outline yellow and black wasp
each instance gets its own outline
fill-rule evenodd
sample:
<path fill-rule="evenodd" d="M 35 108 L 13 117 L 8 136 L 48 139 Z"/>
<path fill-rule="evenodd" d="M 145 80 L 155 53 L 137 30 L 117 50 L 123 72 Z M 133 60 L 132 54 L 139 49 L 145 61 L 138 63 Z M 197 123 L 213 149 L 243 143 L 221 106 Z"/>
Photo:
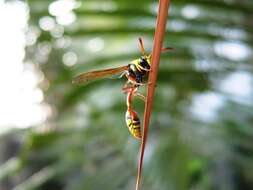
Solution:
<path fill-rule="evenodd" d="M 126 98 L 127 110 L 125 116 L 125 120 L 129 130 L 132 135 L 133 136 L 138 139 L 140 139 L 142 138 L 141 131 L 141 123 L 139 117 L 137 113 L 132 107 L 132 99 L 135 94 L 136 96 L 136 92 L 138 88 L 138 86 L 132 86 L 125 89 L 124 90 L 126 93 L 127 91 L 127 100 Z"/>
<path fill-rule="evenodd" d="M 147 74 L 149 72 L 151 63 L 151 55 L 146 54 L 143 45 L 142 39 L 140 37 L 139 39 L 140 48 L 142 55 L 141 57 L 130 62 L 130 64 L 124 66 L 113 68 L 102 70 L 92 71 L 83 73 L 79 75 L 73 79 L 73 83 L 77 83 L 77 84 L 89 82 L 91 80 L 95 79 L 109 76 L 122 73 L 122 76 L 125 75 L 130 83 L 133 84 L 141 85 L 143 80 L 143 76 Z"/>
<path fill-rule="evenodd" d="M 136 138 L 141 139 L 141 129 L 140 120 L 136 112 L 132 108 L 131 104 L 133 96 L 138 96 L 144 100 L 145 100 L 145 97 L 137 92 L 139 86 L 144 84 L 143 81 L 144 76 L 148 75 L 151 67 L 151 54 L 146 54 L 144 47 L 143 42 L 141 38 L 139 38 L 139 45 L 142 55 L 141 57 L 130 62 L 130 64 L 124 66 L 113 68 L 101 70 L 92 71 L 83 73 L 75 77 L 72 82 L 75 84 L 83 84 L 95 79 L 106 77 L 113 75 L 120 74 L 128 79 L 122 90 L 127 93 L 127 110 L 125 118 L 126 119 L 126 123 L 128 127 L 131 134 Z M 163 48 L 162 51 L 172 50 L 174 48 Z"/>

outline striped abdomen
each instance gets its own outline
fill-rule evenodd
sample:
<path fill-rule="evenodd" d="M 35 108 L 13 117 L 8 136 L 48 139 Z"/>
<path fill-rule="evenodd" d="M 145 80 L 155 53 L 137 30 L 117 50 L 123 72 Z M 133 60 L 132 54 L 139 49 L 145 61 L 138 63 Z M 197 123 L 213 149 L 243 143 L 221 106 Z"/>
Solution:
<path fill-rule="evenodd" d="M 125 116 L 126 123 L 130 132 L 135 138 L 140 139 L 141 139 L 142 135 L 141 134 L 141 129 L 140 120 L 137 114 L 134 110 L 130 110 L 128 109 Z"/>

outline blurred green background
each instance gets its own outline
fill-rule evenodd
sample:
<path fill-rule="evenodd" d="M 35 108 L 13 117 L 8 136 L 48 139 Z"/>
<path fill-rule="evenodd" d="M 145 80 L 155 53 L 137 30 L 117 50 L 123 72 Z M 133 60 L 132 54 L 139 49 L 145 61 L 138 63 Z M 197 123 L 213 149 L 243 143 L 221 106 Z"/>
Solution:
<path fill-rule="evenodd" d="M 139 56 L 138 37 L 143 37 L 146 50 L 151 52 L 158 1 L 130 0 L 88 0 L 84 1 L 70 0 L 30 0 L 26 2 L 12 0 L 1 2 L 2 20 L 9 18 L 4 10 L 10 10 L 9 16 L 17 14 L 20 9 L 22 15 L 6 21 L 6 26 L 11 23 L 18 24 L 23 17 L 21 34 L 24 42 L 20 48 L 24 50 L 22 73 L 30 73 L 23 84 L 32 83 L 36 93 L 29 96 L 26 101 L 30 102 L 37 97 L 35 102 L 39 109 L 32 109 L 31 113 L 24 112 L 29 104 L 24 101 L 13 101 L 8 94 L 6 100 L 1 98 L 3 104 L 8 98 L 8 105 L 2 109 L 0 121 L 6 119 L 6 123 L 1 126 L 9 129 L 0 133 L 0 190 L 102 190 L 125 190 L 134 189 L 139 151 L 139 142 L 131 136 L 125 124 L 124 115 L 126 110 L 125 95 L 121 90 L 126 78 L 116 78 L 99 80 L 84 86 L 75 86 L 71 84 L 71 79 L 79 73 L 95 69 L 110 68 L 127 64 Z M 253 0 L 172 0 L 165 39 L 164 46 L 174 47 L 175 51 L 162 54 L 145 158 L 142 185 L 142 190 L 253 190 L 253 69 L 252 65 L 253 27 Z M 10 83 L 10 79 L 15 77 L 14 67 L 8 72 L 2 69 L 8 78 L 0 79 L 10 87 L 18 89 L 17 82 Z M 143 118 L 144 103 L 136 98 L 134 107 Z M 19 43 L 10 38 L 3 47 L 7 48 L 9 43 L 15 46 Z M 14 52 L 8 56 L 5 65 L 15 56 Z M 13 34 L 7 32 L 1 37 L 6 39 Z M 10 109 L 9 121 L 6 114 L 6 109 Z M 18 114 L 21 118 L 12 123 Z M 20 91 L 15 91 L 17 96 L 21 96 Z M 2 57 L 7 50 L 3 48 Z M 4 85 L 1 95 L 5 94 Z M 145 87 L 141 91 L 145 93 Z"/>

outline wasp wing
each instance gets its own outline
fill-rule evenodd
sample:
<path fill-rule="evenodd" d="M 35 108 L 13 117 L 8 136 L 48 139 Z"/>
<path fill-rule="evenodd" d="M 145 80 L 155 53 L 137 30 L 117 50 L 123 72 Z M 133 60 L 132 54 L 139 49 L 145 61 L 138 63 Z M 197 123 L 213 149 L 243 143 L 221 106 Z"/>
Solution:
<path fill-rule="evenodd" d="M 102 70 L 92 71 L 84 73 L 81 74 L 75 77 L 72 81 L 72 83 L 77 84 L 89 82 L 91 80 L 92 80 L 109 76 L 117 74 L 127 70 L 129 66 L 127 65 L 128 66 L 123 66 L 115 68 L 113 68 Z"/>

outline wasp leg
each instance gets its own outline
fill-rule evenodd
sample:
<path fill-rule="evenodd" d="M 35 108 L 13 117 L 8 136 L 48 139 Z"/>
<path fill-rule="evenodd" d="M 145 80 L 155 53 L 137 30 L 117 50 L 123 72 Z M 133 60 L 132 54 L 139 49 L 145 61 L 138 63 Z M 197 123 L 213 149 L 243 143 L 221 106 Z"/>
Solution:
<path fill-rule="evenodd" d="M 122 87 L 122 91 L 126 93 L 130 91 L 129 90 L 131 87 L 125 85 Z"/>
<path fill-rule="evenodd" d="M 126 80 L 126 82 L 122 88 L 122 91 L 124 92 L 128 92 L 132 89 L 137 87 L 132 85 L 130 86 L 128 85 L 133 83 L 132 82 L 128 80 L 127 82 Z"/>
<path fill-rule="evenodd" d="M 133 82 L 134 85 L 143 86 L 147 85 L 147 83 L 143 83 Z"/>
<path fill-rule="evenodd" d="M 128 71 L 126 71 L 122 72 L 122 74 L 117 78 L 123 78 L 121 77 L 126 76 L 127 72 Z"/>
<path fill-rule="evenodd" d="M 134 86 L 124 86 L 122 89 L 123 92 L 128 93 L 132 90 L 134 90 L 132 89 L 137 87 Z M 142 94 L 138 92 L 133 92 L 133 95 L 136 96 L 145 102 L 146 101 L 146 97 Z"/>
<path fill-rule="evenodd" d="M 133 94 L 137 91 L 138 87 L 139 86 L 129 86 L 125 85 L 122 87 L 122 91 L 125 93 L 130 93 L 132 91 Z"/>
<path fill-rule="evenodd" d="M 150 69 L 148 69 L 143 67 L 139 65 L 138 67 L 142 68 L 140 69 L 146 71 L 148 72 L 152 70 Z"/>
<path fill-rule="evenodd" d="M 136 96 L 145 102 L 146 100 L 146 98 L 143 94 L 136 92 L 135 91 L 134 96 Z"/>
<path fill-rule="evenodd" d="M 122 90 L 124 93 L 128 93 L 130 88 L 132 88 L 124 85 L 122 88 Z"/>

